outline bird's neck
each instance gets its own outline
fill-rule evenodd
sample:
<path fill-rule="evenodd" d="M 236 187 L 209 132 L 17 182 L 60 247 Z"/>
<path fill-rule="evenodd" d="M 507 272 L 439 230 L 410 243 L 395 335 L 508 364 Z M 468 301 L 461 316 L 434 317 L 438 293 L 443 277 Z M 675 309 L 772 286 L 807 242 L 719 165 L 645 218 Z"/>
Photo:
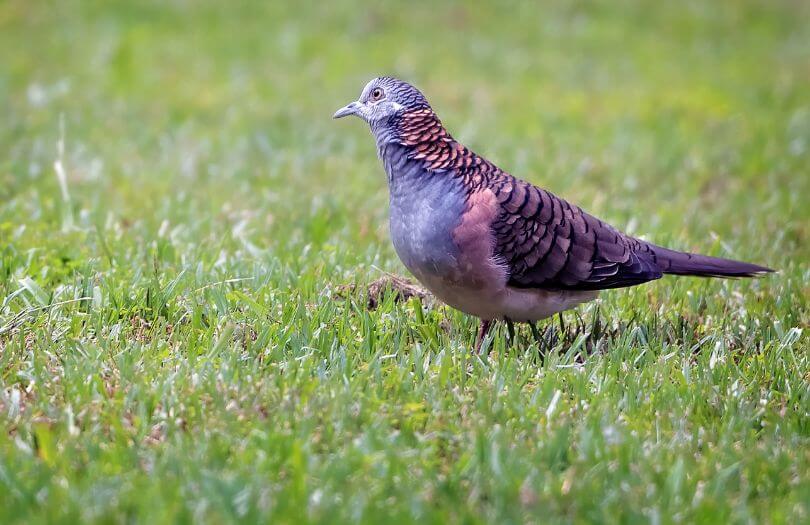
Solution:
<path fill-rule="evenodd" d="M 457 174 L 469 168 L 486 162 L 452 137 L 444 127 L 436 114 L 429 107 L 416 109 L 397 116 L 385 122 L 372 124 L 372 130 L 376 138 L 379 156 L 383 158 L 392 151 L 405 152 L 409 160 L 418 164 L 427 171 L 446 171 Z"/>
<path fill-rule="evenodd" d="M 432 109 L 428 107 L 411 110 L 398 116 L 392 124 L 396 131 L 397 137 L 400 143 L 407 146 L 417 146 L 430 143 L 452 141 L 453 139 L 444 127 L 438 117 Z"/>
<path fill-rule="evenodd" d="M 390 143 L 406 146 L 414 146 L 444 137 L 449 138 L 449 134 L 442 125 L 438 117 L 428 106 L 427 108 L 419 108 L 383 119 L 370 122 L 371 131 L 375 137 L 378 148 Z"/>

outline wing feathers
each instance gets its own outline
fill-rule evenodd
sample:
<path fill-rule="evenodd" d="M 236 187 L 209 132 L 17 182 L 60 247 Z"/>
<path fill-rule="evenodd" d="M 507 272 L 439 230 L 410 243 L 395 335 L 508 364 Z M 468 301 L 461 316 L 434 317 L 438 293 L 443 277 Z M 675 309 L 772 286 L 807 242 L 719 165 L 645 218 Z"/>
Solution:
<path fill-rule="evenodd" d="M 626 286 L 659 278 L 662 274 L 654 263 L 652 252 L 641 251 L 637 254 L 632 251 L 641 247 L 641 242 L 625 236 L 574 206 L 548 192 L 503 174 L 507 179 L 505 184 L 494 186 L 502 211 L 491 226 L 496 239 L 496 254 L 507 263 L 510 269 L 510 284 L 519 287 L 555 289 L 579 289 L 588 290 Z"/>

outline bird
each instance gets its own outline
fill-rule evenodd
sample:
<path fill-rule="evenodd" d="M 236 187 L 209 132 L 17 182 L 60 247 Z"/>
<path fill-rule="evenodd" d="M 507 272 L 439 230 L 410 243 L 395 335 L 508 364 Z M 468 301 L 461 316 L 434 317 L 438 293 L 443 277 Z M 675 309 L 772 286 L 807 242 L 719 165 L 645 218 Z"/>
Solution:
<path fill-rule="evenodd" d="M 528 322 L 535 334 L 535 323 L 598 297 L 599 291 L 641 285 L 666 275 L 735 278 L 760 276 L 775 270 L 756 264 L 673 250 L 628 235 L 552 193 L 513 176 L 451 137 L 421 91 L 403 80 L 384 75 L 367 82 L 358 99 L 335 112 L 333 118 L 358 117 L 368 123 L 387 177 L 389 193 L 389 229 L 395 251 L 407 270 L 437 298 L 453 308 L 480 319 L 474 350 L 479 352 L 494 321 L 506 321 L 511 330 L 514 322 Z"/>

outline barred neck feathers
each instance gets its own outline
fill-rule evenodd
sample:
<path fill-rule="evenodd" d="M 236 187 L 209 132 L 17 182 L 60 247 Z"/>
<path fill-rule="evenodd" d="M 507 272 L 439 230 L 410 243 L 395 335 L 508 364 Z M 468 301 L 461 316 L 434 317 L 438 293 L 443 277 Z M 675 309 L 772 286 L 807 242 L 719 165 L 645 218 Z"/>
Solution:
<path fill-rule="evenodd" d="M 501 172 L 498 168 L 485 159 L 479 156 L 457 141 L 449 134 L 434 111 L 428 107 L 407 111 L 388 126 L 393 130 L 392 137 L 393 141 L 408 148 L 410 158 L 421 163 L 422 167 L 432 172 L 444 172 L 462 179 L 466 183 L 473 186 L 479 186 L 494 175 Z"/>

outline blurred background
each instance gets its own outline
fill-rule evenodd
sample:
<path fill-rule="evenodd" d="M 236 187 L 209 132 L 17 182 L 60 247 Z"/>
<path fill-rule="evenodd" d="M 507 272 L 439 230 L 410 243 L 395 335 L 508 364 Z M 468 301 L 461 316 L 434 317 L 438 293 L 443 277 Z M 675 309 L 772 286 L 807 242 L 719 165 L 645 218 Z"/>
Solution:
<path fill-rule="evenodd" d="M 161 227 L 195 248 L 203 260 L 253 249 L 286 259 L 307 245 L 345 252 L 344 264 L 397 266 L 387 240 L 385 179 L 368 131 L 360 121 L 331 121 L 332 111 L 357 97 L 364 84 L 375 75 L 396 75 L 422 88 L 452 134 L 515 175 L 545 187 L 632 232 L 684 248 L 711 249 L 713 232 L 728 242 L 731 255 L 781 265 L 767 250 L 775 246 L 805 255 L 810 179 L 810 34 L 807 1 L 691 2 L 668 4 L 624 0 L 616 2 L 378 2 L 372 6 L 348 1 L 317 3 L 183 1 L 99 2 L 91 1 L 30 2 L 10 0 L 0 3 L 0 218 L 6 240 L 20 222 L 27 225 L 26 235 L 14 240 L 19 249 L 43 244 L 39 239 L 70 220 L 63 256 L 74 259 L 103 252 L 96 242 L 74 244 L 81 232 L 109 228 L 108 248 L 117 255 L 130 246 L 120 235 L 154 239 Z M 60 140 L 70 202 L 66 202 L 53 168 Z"/>
<path fill-rule="evenodd" d="M 805 0 L 464 2 L 328 2 L 0 0 L 0 522 L 197 521 L 300 522 L 302 509 L 323 523 L 609 521 L 798 522 L 807 517 L 807 334 L 810 291 L 810 3 Z M 781 271 L 762 280 L 672 279 L 613 293 L 568 315 L 568 327 L 589 326 L 599 333 L 596 352 L 583 357 L 582 337 L 539 365 L 536 348 L 494 337 L 490 359 L 469 359 L 475 320 L 446 308 L 387 300 L 369 312 L 362 292 L 381 270 L 406 275 L 388 239 L 386 180 L 367 126 L 357 119 L 331 120 L 334 110 L 357 98 L 367 80 L 380 75 L 397 75 L 421 88 L 453 135 L 509 172 L 557 193 L 627 232 L 677 248 L 759 262 Z"/>

